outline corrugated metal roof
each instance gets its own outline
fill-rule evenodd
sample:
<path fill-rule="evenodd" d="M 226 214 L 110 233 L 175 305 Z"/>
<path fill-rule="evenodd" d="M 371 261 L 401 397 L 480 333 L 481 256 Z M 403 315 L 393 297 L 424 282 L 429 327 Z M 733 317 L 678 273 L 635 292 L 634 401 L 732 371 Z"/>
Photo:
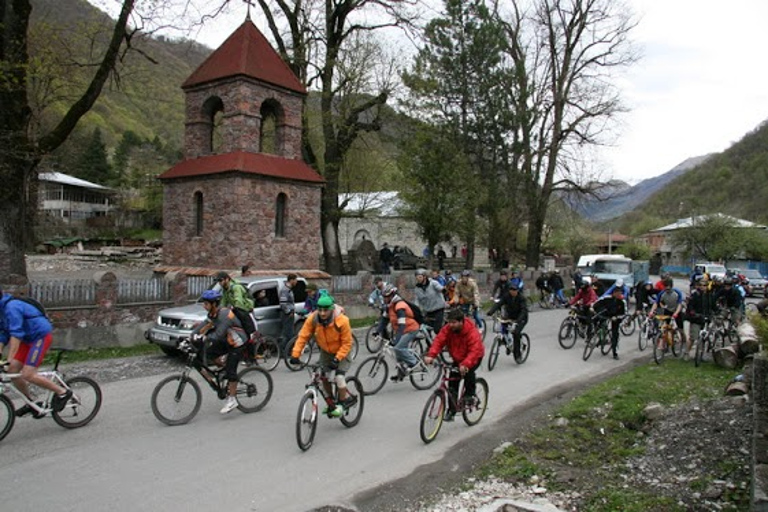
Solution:
<path fill-rule="evenodd" d="M 718 218 L 730 223 L 735 227 L 744 228 L 753 228 L 766 229 L 766 226 L 757 224 L 749 221 L 737 218 L 720 213 L 710 214 L 680 219 L 676 222 L 650 231 L 651 233 L 669 231 L 690 228 L 695 226 L 695 222 L 705 222 L 712 218 Z"/>
<path fill-rule="evenodd" d="M 43 173 L 39 173 L 38 177 L 40 181 L 45 181 L 85 188 L 108 191 L 111 190 L 110 188 L 84 180 L 59 172 L 45 172 Z"/>
<path fill-rule="evenodd" d="M 218 174 L 229 172 L 240 172 L 265 176 L 315 183 L 323 183 L 324 179 L 313 169 L 302 161 L 261 153 L 235 152 L 217 155 L 211 155 L 182 161 L 158 177 L 162 180 Z"/>
<path fill-rule="evenodd" d="M 288 66 L 273 48 L 264 36 L 248 18 L 234 33 L 199 66 L 182 85 L 183 89 L 226 78 L 237 76 L 246 76 L 306 95 L 306 89 Z"/>

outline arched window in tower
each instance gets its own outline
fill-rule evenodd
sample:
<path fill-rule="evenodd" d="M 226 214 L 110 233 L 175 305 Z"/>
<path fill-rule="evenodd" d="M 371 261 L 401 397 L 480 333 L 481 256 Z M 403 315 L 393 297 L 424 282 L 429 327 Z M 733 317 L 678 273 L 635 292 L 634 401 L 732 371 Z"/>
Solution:
<path fill-rule="evenodd" d="M 203 196 L 202 192 L 198 191 L 194 193 L 194 236 L 202 236 L 203 228 L 203 215 L 204 205 Z"/>
<path fill-rule="evenodd" d="M 204 140 L 200 142 L 206 146 L 203 150 L 203 154 L 213 154 L 221 152 L 224 140 L 222 131 L 222 122 L 224 110 L 222 99 L 216 96 L 210 96 L 204 103 L 202 109 L 202 115 L 205 125 Z"/>
<path fill-rule="evenodd" d="M 275 236 L 281 238 L 285 237 L 285 229 L 287 210 L 287 195 L 281 192 L 277 197 L 276 201 L 275 222 Z"/>
<path fill-rule="evenodd" d="M 284 113 L 281 104 L 273 99 L 267 99 L 262 105 L 260 111 L 261 118 L 260 135 L 260 152 L 265 153 L 278 155 L 282 155 L 282 129 Z"/>

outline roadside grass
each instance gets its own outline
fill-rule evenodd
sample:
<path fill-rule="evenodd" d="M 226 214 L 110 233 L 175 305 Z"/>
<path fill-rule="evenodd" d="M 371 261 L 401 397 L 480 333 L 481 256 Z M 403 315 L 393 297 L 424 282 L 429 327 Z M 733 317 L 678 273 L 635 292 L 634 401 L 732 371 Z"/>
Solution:
<path fill-rule="evenodd" d="M 350 318 L 350 322 L 351 328 L 359 328 L 368 327 L 374 323 L 378 318 L 377 316 L 367 316 L 369 317 L 357 318 Z"/>
<path fill-rule="evenodd" d="M 561 472 L 587 479 L 592 484 L 584 487 L 591 490 L 584 494 L 584 510 L 606 511 L 611 510 L 681 510 L 674 500 L 652 494 L 646 494 L 640 489 L 626 489 L 618 477 L 602 470 L 608 465 L 614 465 L 645 451 L 640 440 L 647 421 L 643 412 L 645 407 L 654 402 L 666 406 L 685 402 L 693 398 L 706 400 L 721 396 L 726 385 L 735 373 L 709 364 L 697 368 L 690 362 L 670 360 L 661 365 L 647 364 L 618 375 L 592 387 L 556 411 L 553 416 L 567 420 L 566 426 L 558 426 L 552 421 L 525 434 L 512 445 L 478 469 L 478 476 L 486 478 L 492 475 L 498 478 L 525 483 L 534 475 L 548 480 L 547 487 L 556 491 L 561 484 L 555 476 Z"/>
<path fill-rule="evenodd" d="M 129 357 L 156 354 L 163 354 L 157 345 L 150 343 L 143 343 L 129 347 L 114 347 L 90 348 L 65 352 L 62 358 L 62 363 L 71 363 L 87 361 Z M 45 356 L 43 363 L 51 365 L 55 362 L 55 358 L 58 351 L 51 349 Z"/>

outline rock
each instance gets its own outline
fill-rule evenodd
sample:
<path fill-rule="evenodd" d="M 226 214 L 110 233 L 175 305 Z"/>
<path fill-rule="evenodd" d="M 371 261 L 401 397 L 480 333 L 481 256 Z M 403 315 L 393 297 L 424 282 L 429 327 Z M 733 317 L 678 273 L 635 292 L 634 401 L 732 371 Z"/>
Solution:
<path fill-rule="evenodd" d="M 557 427 L 564 427 L 568 426 L 569 422 L 568 418 L 559 417 L 555 419 L 554 424 Z"/>
<path fill-rule="evenodd" d="M 663 415 L 664 409 L 662 405 L 658 403 L 651 403 L 643 409 L 643 415 L 649 420 L 653 421 L 659 419 Z"/>
<path fill-rule="evenodd" d="M 507 449 L 508 447 L 512 446 L 512 443 L 507 441 L 498 446 L 499 447 L 494 448 L 493 453 L 501 453 Z"/>

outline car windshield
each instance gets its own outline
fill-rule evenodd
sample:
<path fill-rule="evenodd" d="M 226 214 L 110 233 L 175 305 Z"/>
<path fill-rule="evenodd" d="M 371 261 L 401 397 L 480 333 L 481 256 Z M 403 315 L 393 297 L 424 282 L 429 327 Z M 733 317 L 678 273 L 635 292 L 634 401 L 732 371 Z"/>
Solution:
<path fill-rule="evenodd" d="M 596 273 L 621 274 L 629 274 L 631 271 L 631 263 L 627 261 L 594 261 L 593 270 Z"/>
<path fill-rule="evenodd" d="M 710 275 L 715 274 L 724 274 L 726 273 L 726 269 L 724 266 L 720 265 L 707 265 L 707 270 Z"/>
<path fill-rule="evenodd" d="M 763 277 L 758 270 L 754 269 L 746 269 L 742 271 L 743 275 L 750 279 L 762 279 Z"/>

